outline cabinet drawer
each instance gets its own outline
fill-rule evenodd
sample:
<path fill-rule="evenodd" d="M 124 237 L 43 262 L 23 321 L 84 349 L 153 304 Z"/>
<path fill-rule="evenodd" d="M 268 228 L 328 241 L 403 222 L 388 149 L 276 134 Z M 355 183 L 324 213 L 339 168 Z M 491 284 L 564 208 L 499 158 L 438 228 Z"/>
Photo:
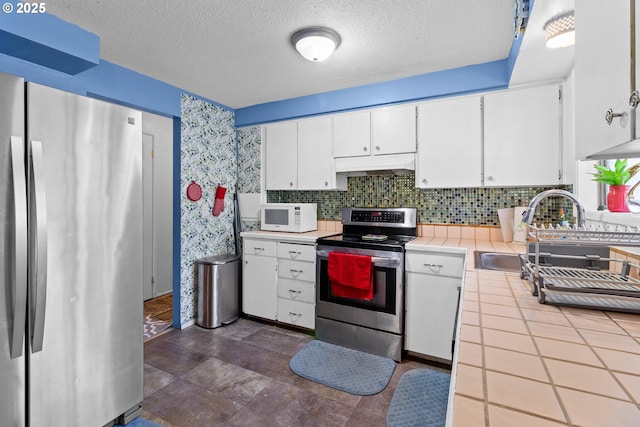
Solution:
<path fill-rule="evenodd" d="M 278 321 L 310 329 L 315 329 L 315 305 L 307 303 L 278 298 Z"/>
<path fill-rule="evenodd" d="M 301 281 L 284 278 L 279 278 L 278 283 L 278 297 L 284 299 L 289 299 L 294 301 L 298 301 L 310 303 L 315 303 L 315 286 L 314 282 Z"/>
<path fill-rule="evenodd" d="M 405 260 L 405 267 L 406 271 L 435 275 L 441 276 L 462 277 L 464 272 L 464 256 L 455 254 L 443 254 L 424 252 L 407 252 Z"/>
<path fill-rule="evenodd" d="M 308 245 L 285 243 L 278 243 L 277 252 L 278 258 L 305 261 L 309 261 L 314 262 L 316 254 L 315 245 Z"/>
<path fill-rule="evenodd" d="M 245 239 L 243 242 L 243 254 L 248 255 L 270 256 L 275 257 L 276 255 L 276 242 L 267 240 L 255 239 Z"/>
<path fill-rule="evenodd" d="M 284 259 L 278 259 L 278 277 L 313 282 L 315 282 L 315 263 L 299 261 L 295 261 Z"/>

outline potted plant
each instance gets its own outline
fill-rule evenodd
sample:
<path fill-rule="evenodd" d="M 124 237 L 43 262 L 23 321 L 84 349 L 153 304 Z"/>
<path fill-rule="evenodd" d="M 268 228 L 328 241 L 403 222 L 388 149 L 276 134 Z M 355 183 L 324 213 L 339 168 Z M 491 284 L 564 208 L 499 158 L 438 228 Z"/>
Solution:
<path fill-rule="evenodd" d="M 630 185 L 626 185 L 630 178 L 635 174 L 636 170 L 632 170 L 627 165 L 627 159 L 617 159 L 613 169 L 598 164 L 594 165 L 595 169 L 599 172 L 593 174 L 593 181 L 599 182 L 609 185 L 609 190 L 607 196 L 607 207 L 610 212 L 630 212 L 627 203 L 627 193 Z"/>

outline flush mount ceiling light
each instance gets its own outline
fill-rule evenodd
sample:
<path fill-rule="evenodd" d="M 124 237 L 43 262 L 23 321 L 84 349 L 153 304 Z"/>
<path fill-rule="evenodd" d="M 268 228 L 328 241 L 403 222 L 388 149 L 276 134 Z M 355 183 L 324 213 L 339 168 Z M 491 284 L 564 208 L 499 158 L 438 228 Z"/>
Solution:
<path fill-rule="evenodd" d="M 311 27 L 296 31 L 291 37 L 291 43 L 302 56 L 310 61 L 317 62 L 323 61 L 329 57 L 340 44 L 341 40 L 338 33 L 331 29 L 323 27 Z"/>
<path fill-rule="evenodd" d="M 573 11 L 554 17 L 545 24 L 544 29 L 546 36 L 546 47 L 551 48 L 559 48 L 571 46 L 575 44 L 575 26 L 574 11 Z"/>

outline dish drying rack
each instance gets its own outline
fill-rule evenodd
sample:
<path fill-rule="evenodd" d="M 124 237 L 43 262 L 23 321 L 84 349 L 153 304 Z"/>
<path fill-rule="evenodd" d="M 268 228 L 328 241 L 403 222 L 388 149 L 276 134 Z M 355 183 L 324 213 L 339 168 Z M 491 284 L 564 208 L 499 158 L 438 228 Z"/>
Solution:
<path fill-rule="evenodd" d="M 635 313 L 640 313 L 640 266 L 626 261 L 589 254 L 580 254 L 579 248 L 583 247 L 588 252 L 590 246 L 631 246 L 640 247 L 640 228 L 603 226 L 591 227 L 564 227 L 550 224 L 546 226 L 528 225 L 529 243 L 527 253 L 520 256 L 522 270 L 521 278 L 527 279 L 533 284 L 532 294 L 537 297 L 539 303 Z M 553 253 L 553 248 L 572 244 L 578 253 L 569 255 Z M 585 267 L 570 267 L 562 266 L 568 260 L 581 263 Z M 545 253 L 540 250 L 541 244 L 545 249 Z M 551 248 L 551 252 L 547 252 L 546 248 Z M 602 265 L 609 266 L 603 269 Z M 531 252 L 532 245 L 535 250 Z"/>

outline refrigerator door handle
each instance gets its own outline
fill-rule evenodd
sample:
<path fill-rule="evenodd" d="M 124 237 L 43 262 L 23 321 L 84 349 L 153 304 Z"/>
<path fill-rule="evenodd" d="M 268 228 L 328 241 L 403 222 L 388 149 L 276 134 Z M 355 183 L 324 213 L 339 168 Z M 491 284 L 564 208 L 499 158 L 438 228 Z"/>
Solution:
<path fill-rule="evenodd" d="M 30 173 L 30 182 L 31 188 L 30 195 L 31 211 L 32 215 L 31 219 L 30 240 L 31 247 L 30 252 L 31 257 L 30 262 L 31 269 L 30 292 L 31 343 L 32 353 L 41 351 L 43 346 L 46 305 L 47 275 L 47 222 L 44 165 L 42 145 L 41 141 L 32 141 L 30 153 L 31 164 Z"/>
<path fill-rule="evenodd" d="M 12 284 L 13 305 L 12 310 L 12 321 L 10 335 L 10 355 L 12 359 L 22 356 L 25 321 L 26 317 L 27 281 L 27 261 L 28 257 L 27 240 L 27 211 L 25 161 L 23 141 L 21 137 L 11 136 L 10 141 L 12 177 L 13 190 L 14 222 L 13 259 Z"/>

